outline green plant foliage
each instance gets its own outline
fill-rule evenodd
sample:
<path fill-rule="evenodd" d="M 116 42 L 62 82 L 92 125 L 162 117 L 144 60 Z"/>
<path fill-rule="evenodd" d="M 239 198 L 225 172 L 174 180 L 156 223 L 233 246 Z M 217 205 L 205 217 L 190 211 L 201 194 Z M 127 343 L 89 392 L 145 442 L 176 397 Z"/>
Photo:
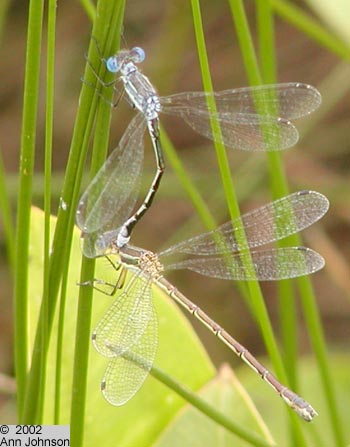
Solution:
<path fill-rule="evenodd" d="M 201 390 L 200 395 L 232 420 L 238 421 L 246 428 L 258 433 L 273 445 L 274 441 L 272 436 L 250 398 L 228 365 L 224 365 L 220 370 L 217 376 Z M 194 408 L 187 404 L 167 428 L 155 445 L 157 447 L 177 447 L 179 444 L 194 447 L 218 446 L 216 447 L 233 446 L 238 447 L 247 445 L 246 441 L 238 438 L 211 420 Z"/>
<path fill-rule="evenodd" d="M 99 389 L 101 380 L 108 361 L 91 348 L 89 356 L 89 365 L 86 414 L 86 420 L 94 423 L 87 422 L 85 434 L 85 446 L 94 446 L 100 439 L 119 439 L 118 446 L 127 445 L 150 445 L 155 436 L 160 433 L 183 404 L 182 400 L 166 387 L 150 377 L 134 398 L 125 406 L 118 408 L 112 406 L 105 401 Z M 159 324 L 159 346 L 155 363 L 160 366 L 173 377 L 194 391 L 202 387 L 214 374 L 213 366 L 188 321 L 173 302 L 162 291 L 154 290 L 155 303 Z M 73 367 L 74 337 L 76 326 L 76 319 L 79 273 L 81 259 L 80 234 L 76 228 L 72 248 L 67 293 L 67 302 L 64 320 L 63 353 L 62 357 L 61 424 L 69 424 Z M 38 208 L 33 208 L 31 222 L 29 277 L 30 300 L 29 345 L 32 350 L 42 293 L 40 280 L 43 266 L 42 254 L 43 246 L 42 233 L 44 214 Z M 44 420 L 46 424 L 53 423 L 55 362 L 56 350 L 57 315 L 56 314 L 48 358 Z M 93 327 L 115 298 L 95 291 L 93 309 Z M 97 268 L 96 277 L 112 281 L 115 273 L 102 257 Z M 52 218 L 52 231 L 53 233 L 56 219 Z"/>
<path fill-rule="evenodd" d="M 349 4 L 348 0 L 305 0 L 310 6 L 334 32 L 343 40 L 345 44 L 349 46 L 350 40 L 349 8 Z"/>
<path fill-rule="evenodd" d="M 7 176 L 0 160 L 0 211 L 15 290 L 15 355 L 18 423 L 71 424 L 72 443 L 75 447 L 103 445 L 121 447 L 216 446 L 271 445 L 301 447 L 344 447 L 349 441 L 350 376 L 348 355 L 332 355 L 326 341 L 324 325 L 310 278 L 279 283 L 279 321 L 272 326 L 259 283 L 239 284 L 238 288 L 253 316 L 271 363 L 271 370 L 284 382 L 292 384 L 318 411 L 319 415 L 310 425 L 298 418 L 269 387 L 245 366 L 239 370 L 239 382 L 227 366 L 215 377 L 215 369 L 186 316 L 160 289 L 153 290 L 159 325 L 159 344 L 155 364 L 169 377 L 166 386 L 150 374 L 138 393 L 124 407 L 113 407 L 103 399 L 99 385 L 109 360 L 96 353 L 89 342 L 91 301 L 93 328 L 116 297 L 106 295 L 77 285 L 84 273 L 93 271 L 94 261 L 82 258 L 78 231 L 75 227 L 70 248 L 76 207 L 90 142 L 93 138 L 91 176 L 103 162 L 109 143 L 112 89 L 103 89 L 87 63 L 82 86 L 64 180 L 54 188 L 49 174 L 56 127 L 65 126 L 54 119 L 57 105 L 74 91 L 74 108 L 78 101 L 78 89 L 70 91 L 66 86 L 80 75 L 74 66 L 67 67 L 55 53 L 56 43 L 72 47 L 71 37 L 56 33 L 56 3 L 30 0 L 29 4 L 26 59 L 16 63 L 24 73 L 22 132 L 17 131 L 21 144 L 17 205 L 17 226 L 12 228 L 10 200 L 17 188 L 6 188 Z M 220 2 L 192 0 L 186 4 L 170 1 L 161 30 L 139 12 L 133 27 L 142 46 L 146 43 L 156 55 L 153 68 L 158 87 L 174 82 L 192 57 L 198 56 L 204 90 L 212 90 L 211 74 L 217 80 L 225 70 L 241 64 L 250 84 L 275 82 L 280 75 L 275 50 L 279 43 L 273 34 L 283 23 L 305 42 L 312 41 L 311 50 L 322 49 L 322 60 L 315 67 L 327 59 L 349 60 L 348 0 L 307 0 L 323 23 L 298 2 L 286 0 L 227 1 L 225 24 L 239 48 L 231 44 L 228 32 L 222 41 L 214 41 L 215 21 L 208 26 L 209 16 L 222 14 Z M 217 141 L 217 167 L 211 158 L 201 173 L 206 196 L 198 187 L 195 169 L 188 174 L 182 161 L 193 156 L 174 149 L 164 132 L 163 139 L 169 178 L 172 167 L 177 183 L 171 187 L 171 198 L 178 197 L 179 184 L 205 226 L 211 228 L 229 212 L 238 217 L 241 200 L 256 190 L 258 199 L 267 175 L 272 198 L 280 197 L 303 183 L 295 170 L 288 180 L 285 169 L 288 163 L 280 154 L 269 153 L 266 164 L 255 154 L 235 172 L 224 147 Z M 121 0 L 81 1 L 82 7 L 93 24 L 92 33 L 106 57 L 118 48 L 121 25 L 133 29 L 128 17 L 124 21 L 124 7 L 143 7 Z M 313 125 L 329 112 L 344 94 L 348 81 L 348 67 L 340 64 L 335 72 L 323 74 L 323 109 L 312 117 Z M 313 167 L 305 145 L 303 153 L 305 188 L 313 188 L 308 181 L 324 177 L 333 186 L 336 175 L 327 177 L 327 163 L 320 157 Z M 101 79 L 110 81 L 113 75 L 106 74 L 95 40 L 91 39 L 87 56 Z M 113 283 L 117 274 L 104 258 L 96 259 L 95 277 Z M 45 187 L 34 167 L 34 160 L 41 158 L 36 149 L 45 131 Z M 344 216 L 345 187 L 339 182 L 333 194 L 333 212 Z M 225 68 L 221 73 L 209 58 L 211 52 L 223 45 L 227 45 Z M 0 5 L 0 41 L 7 37 L 6 28 L 11 2 L 6 0 Z M 43 212 L 31 206 L 33 202 L 32 181 L 41 195 L 45 191 L 46 226 Z M 51 199 L 55 195 L 61 199 L 57 219 L 51 217 L 50 244 L 47 229 Z M 299 359 L 299 341 L 309 339 L 313 354 L 312 360 Z M 13 399 L 0 408 L 0 415 L 4 420 L 13 419 Z M 49 83 L 44 84 L 42 79 L 45 44 Z M 83 49 L 69 53 L 68 61 L 83 59 Z M 299 330 L 297 290 L 304 328 Z M 43 100 L 45 98 L 46 126 L 41 121 Z M 293 236 L 292 245 L 303 244 L 298 236 Z M 177 228 L 172 237 L 178 242 L 181 230 Z M 198 159 L 192 158 L 192 167 L 202 166 Z M 280 47 L 286 50 L 299 42 L 291 42 Z M 59 330 L 59 312 L 62 312 L 63 330 Z M 218 166 L 222 181 L 212 173 Z M 277 325 L 281 335 L 281 344 L 275 335 Z M 331 150 L 337 151 L 330 131 Z M 2 147 L 14 137 L 6 135 Z M 257 23 L 255 35 L 251 30 L 255 18 Z M 253 5 L 255 16 L 246 16 Z M 45 347 L 50 339 L 47 359 Z M 11 84 L 11 92 L 19 90 Z M 192 48 L 188 38 L 192 34 Z M 88 39 L 86 28 L 82 33 Z"/>
<path fill-rule="evenodd" d="M 322 385 L 317 365 L 313 359 L 307 358 L 301 358 L 299 363 L 300 393 L 313 404 L 319 415 L 310 423 L 303 426 L 303 430 L 306 436 L 308 447 L 322 447 L 335 446 L 333 438 L 333 428 L 328 417 L 327 401 L 324 394 L 320 392 Z M 247 375 L 242 367 L 238 369 L 237 375 L 242 384 L 256 404 L 258 410 L 264 417 L 264 421 L 271 431 L 275 439 L 277 446 L 283 446 L 288 444 L 290 440 L 289 437 L 287 420 L 279 409 L 279 399 L 275 396 L 271 396 L 269 389 L 255 379 L 253 375 Z M 339 403 L 338 409 L 341 419 L 342 426 L 345 432 L 346 439 L 350 440 L 350 428 L 348 421 L 350 402 L 350 396 L 348 391 L 350 386 L 349 364 L 350 360 L 348 354 L 334 353 L 329 356 L 329 360 L 332 364 L 332 369 L 336 395 Z"/>

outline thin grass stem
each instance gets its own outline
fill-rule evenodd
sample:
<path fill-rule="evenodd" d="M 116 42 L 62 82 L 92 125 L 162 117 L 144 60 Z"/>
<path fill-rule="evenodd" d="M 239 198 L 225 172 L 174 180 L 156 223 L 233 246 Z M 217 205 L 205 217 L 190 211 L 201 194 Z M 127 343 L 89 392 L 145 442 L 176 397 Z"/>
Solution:
<path fill-rule="evenodd" d="M 32 192 L 32 183 L 36 137 L 36 130 L 38 106 L 40 65 L 41 46 L 42 42 L 43 0 L 30 1 L 29 7 L 27 45 L 25 69 L 24 96 L 21 136 L 21 150 L 19 174 L 19 190 L 17 206 L 16 238 L 15 251 L 15 282 L 14 286 L 15 306 L 15 357 L 17 388 L 17 400 L 19 420 L 25 422 L 23 415 L 24 398 L 27 386 L 28 358 L 28 285 L 28 267 L 30 215 Z M 38 386 L 34 390 L 39 391 Z"/>
<path fill-rule="evenodd" d="M 80 287 L 79 296 L 74 361 L 71 412 L 71 436 L 72 444 L 76 446 L 84 446 L 85 413 L 88 366 L 90 343 L 92 303 L 93 288 Z M 106 157 L 107 152 L 111 113 L 111 108 L 106 102 L 100 101 L 96 124 L 98 131 L 95 135 L 91 166 L 91 177 L 94 177 Z M 115 25 L 109 34 L 105 35 L 105 39 L 101 41 L 103 48 L 107 47 L 109 41 L 109 50 L 114 52 L 119 44 L 119 40 L 124 14 L 124 1 L 115 1 L 111 6 L 109 18 L 112 17 L 112 21 Z M 95 264 L 94 260 L 83 258 L 81 273 L 81 283 L 91 279 L 94 275 L 94 270 Z"/>
<path fill-rule="evenodd" d="M 285 0 L 268 0 L 275 11 L 275 12 L 307 35 L 321 46 L 329 50 L 344 60 L 349 61 L 350 55 L 350 49 L 348 45 L 338 38 L 333 35 L 322 26 L 312 17 L 311 17 L 295 4 Z"/>

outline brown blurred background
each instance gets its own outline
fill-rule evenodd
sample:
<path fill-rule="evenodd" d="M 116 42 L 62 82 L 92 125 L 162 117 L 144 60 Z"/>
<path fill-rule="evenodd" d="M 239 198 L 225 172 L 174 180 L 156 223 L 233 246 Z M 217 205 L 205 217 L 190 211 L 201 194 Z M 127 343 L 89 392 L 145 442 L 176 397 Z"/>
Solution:
<path fill-rule="evenodd" d="M 298 81 L 309 83 L 319 88 L 324 100 L 320 110 L 297 124 L 302 136 L 299 144 L 284 153 L 285 166 L 291 190 L 314 189 L 326 195 L 332 204 L 330 210 L 324 219 L 305 232 L 304 243 L 322 253 L 327 262 L 326 268 L 312 278 L 330 350 L 349 351 L 350 326 L 349 215 L 350 114 L 349 97 L 346 86 L 349 82 L 349 68 L 336 56 L 281 19 L 276 18 L 278 82 Z M 142 69 L 162 95 L 202 88 L 194 35 L 188 1 L 165 2 L 137 0 L 127 4 L 124 26 L 124 33 L 128 46 L 142 46 L 148 55 Z M 55 215 L 70 144 L 88 43 L 92 25 L 78 2 L 58 1 L 58 20 L 57 24 L 53 172 L 54 203 L 52 211 Z M 12 1 L 1 43 L 0 76 L 0 143 L 12 208 L 15 217 L 20 139 L 27 14 L 26 2 Z M 174 283 L 255 354 L 263 355 L 265 351 L 259 332 L 232 283 L 204 278 L 192 273 L 180 272 L 170 277 Z M 169 166 L 154 205 L 134 234 L 134 244 L 153 250 L 205 230 Z M 248 85 L 227 2 L 202 1 L 202 11 L 213 82 L 216 90 Z M 162 122 L 189 172 L 219 222 L 228 220 L 212 143 L 201 138 L 179 120 L 163 118 Z M 265 155 L 230 151 L 229 158 L 242 210 L 246 211 L 270 200 Z M 0 280 L 0 373 L 13 374 L 12 286 L 1 225 L 0 230 L 1 257 Z M 42 94 L 37 137 L 36 174 L 34 185 L 34 203 L 43 208 L 43 149 L 44 133 L 45 51 L 43 47 Z M 124 131 L 133 113 L 125 103 L 113 111 L 110 149 L 114 147 Z M 215 362 L 236 361 L 203 327 L 191 320 Z M 262 284 L 272 321 L 276 321 L 278 310 L 274 284 Z M 145 186 L 149 184 L 155 168 L 153 153 L 147 148 L 145 158 Z M 309 351 L 303 321 L 300 315 L 301 353 Z M 253 33 L 255 29 L 254 2 L 246 2 L 247 13 Z"/>

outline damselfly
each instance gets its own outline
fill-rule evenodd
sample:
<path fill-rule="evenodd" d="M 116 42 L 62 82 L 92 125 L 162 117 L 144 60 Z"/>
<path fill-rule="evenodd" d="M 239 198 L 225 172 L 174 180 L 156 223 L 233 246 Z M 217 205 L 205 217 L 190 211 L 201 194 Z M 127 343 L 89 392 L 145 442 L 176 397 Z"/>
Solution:
<path fill-rule="evenodd" d="M 163 97 L 159 96 L 147 77 L 138 69 L 137 64 L 144 60 L 145 54 L 141 48 L 137 47 L 130 50 L 122 50 L 108 59 L 101 58 L 110 72 L 119 73 L 131 105 L 139 111 L 129 125 L 119 144 L 92 181 L 79 202 L 76 218 L 79 228 L 86 234 L 90 235 L 89 243 L 84 245 L 84 254 L 88 257 L 94 257 L 101 254 L 96 248 L 98 240 L 101 234 L 110 236 L 109 242 L 114 241 L 119 248 L 128 243 L 132 229 L 150 206 L 157 190 L 164 170 L 163 154 L 159 134 L 159 112 L 181 117 L 198 133 L 212 140 L 218 139 L 228 147 L 248 151 L 267 151 L 284 149 L 294 145 L 298 139 L 298 131 L 290 121 L 305 116 L 317 108 L 321 102 L 321 95 L 313 86 L 300 83 L 288 83 L 233 89 L 211 94 L 202 92 L 187 92 Z M 140 207 L 132 214 L 137 198 L 143 158 L 144 132 L 147 126 L 154 150 L 157 166 L 157 170 L 150 188 Z M 212 127 L 212 119 L 219 125 L 216 129 Z"/>
<path fill-rule="evenodd" d="M 317 413 L 310 404 L 282 384 L 243 346 L 232 337 L 202 310 L 179 291 L 163 277 L 163 271 L 175 269 L 189 269 L 206 276 L 230 280 L 277 280 L 297 277 L 316 272 L 324 266 L 324 260 L 318 253 L 308 248 L 301 247 L 270 248 L 263 250 L 254 250 L 262 245 L 279 240 L 306 228 L 322 217 L 327 211 L 329 204 L 326 197 L 314 191 L 301 191 L 272 202 L 223 225 L 215 230 L 179 243 L 158 254 L 129 245 L 118 247 L 113 241 L 109 248 L 109 254 L 119 256 L 116 264 L 108 257 L 119 273 L 119 279 L 114 285 L 110 284 L 112 295 L 121 287 L 120 294 L 99 323 L 93 333 L 93 343 L 98 352 L 110 360 L 102 381 L 102 393 L 112 405 L 123 405 L 137 392 L 149 373 L 156 355 L 157 343 L 157 320 L 151 294 L 151 285 L 155 284 L 198 319 L 269 384 L 283 399 L 288 405 L 307 421 L 311 421 Z M 174 263 L 169 261 L 169 257 L 177 254 L 187 254 L 189 258 Z M 234 235 L 242 231 L 245 231 L 246 241 L 240 244 Z M 103 281 L 94 280 L 94 288 L 100 288 Z M 133 273 L 130 279 L 126 279 L 127 270 Z"/>

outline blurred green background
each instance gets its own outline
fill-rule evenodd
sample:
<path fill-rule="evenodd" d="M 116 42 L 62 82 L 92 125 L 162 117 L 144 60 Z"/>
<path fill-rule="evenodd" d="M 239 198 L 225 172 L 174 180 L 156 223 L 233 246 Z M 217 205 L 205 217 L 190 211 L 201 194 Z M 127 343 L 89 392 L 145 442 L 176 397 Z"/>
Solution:
<path fill-rule="evenodd" d="M 325 194 L 331 202 L 330 210 L 324 219 L 303 234 L 305 244 L 320 252 L 326 260 L 326 268 L 312 277 L 330 351 L 349 353 L 350 325 L 350 235 L 349 228 L 350 200 L 349 187 L 350 141 L 349 65 L 338 55 L 322 46 L 277 15 L 275 28 L 278 82 L 304 82 L 317 86 L 323 97 L 323 104 L 316 113 L 296 123 L 302 137 L 297 146 L 284 152 L 284 162 L 291 191 L 313 189 Z M 189 3 L 181 0 L 167 2 L 135 0 L 127 3 L 124 24 L 124 37 L 128 47 L 143 46 L 147 56 L 141 68 L 162 95 L 202 89 L 201 79 Z M 58 2 L 57 22 L 55 99 L 53 162 L 54 214 L 57 208 L 75 118 L 91 27 L 90 22 L 80 3 L 65 0 Z M 5 20 L 0 43 L 0 144 L 13 216 L 16 207 L 26 35 L 27 4 L 21 1 L 2 1 L 2 13 Z M 232 283 L 204 278 L 189 272 L 171 274 L 171 281 L 256 355 L 265 355 L 265 350 L 257 327 Z M 154 204 L 134 233 L 134 244 L 154 251 L 204 230 L 176 177 L 168 166 Z M 210 67 L 215 90 L 242 87 L 248 84 L 228 4 L 223 1 L 214 2 L 206 0 L 201 3 Z M 178 152 L 217 220 L 224 223 L 228 218 L 212 143 L 200 137 L 179 120 L 162 116 L 162 122 Z M 229 151 L 230 164 L 243 212 L 271 200 L 265 155 Z M 12 377 L 13 367 L 12 285 L 2 229 L 0 225 L 0 372 Z M 44 93 L 43 93 L 38 124 L 34 187 L 34 204 L 43 208 Z M 349 40 L 349 32 L 336 15 L 321 10 L 321 2 L 314 2 L 316 10 L 311 10 L 304 1 L 293 3 L 324 24 L 325 28 L 345 42 Z M 190 319 L 216 366 L 226 361 L 235 366 L 240 362 L 201 325 Z M 115 148 L 133 113 L 122 100 L 112 115 L 110 149 Z M 275 284 L 265 282 L 262 286 L 272 320 L 278 315 Z M 148 146 L 145 157 L 144 193 L 154 173 L 154 156 Z M 253 36 L 256 31 L 254 1 L 246 1 L 245 6 Z M 300 316 L 300 354 L 307 354 L 309 350 L 308 340 L 303 335 L 303 322 Z M 0 384 L 0 406 L 7 403 L 9 386 Z M 42 48 L 42 83 L 45 79 L 45 48 Z M 344 16 L 350 17 L 350 6 L 345 2 Z"/>

